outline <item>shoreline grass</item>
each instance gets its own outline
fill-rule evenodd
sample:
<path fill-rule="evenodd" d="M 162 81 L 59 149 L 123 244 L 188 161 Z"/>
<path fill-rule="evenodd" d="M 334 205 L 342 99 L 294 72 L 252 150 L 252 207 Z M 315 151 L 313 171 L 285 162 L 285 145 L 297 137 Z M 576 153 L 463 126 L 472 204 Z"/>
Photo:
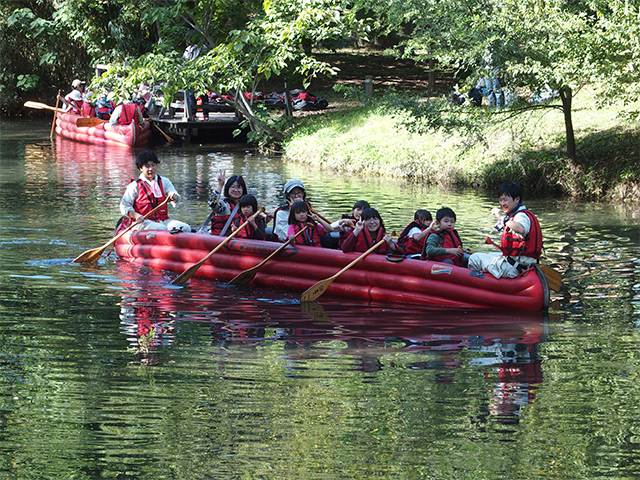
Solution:
<path fill-rule="evenodd" d="M 558 108 L 532 111 L 510 118 L 500 112 L 485 116 L 487 120 L 481 132 L 475 136 L 446 135 L 439 133 L 420 135 L 411 133 L 400 124 L 400 120 L 381 107 L 350 103 L 310 116 L 299 118 L 282 147 L 287 159 L 328 170 L 351 173 L 399 177 L 446 187 L 456 186 L 492 189 L 507 180 L 519 181 L 532 195 L 561 195 L 621 201 L 640 201 L 640 126 L 625 122 L 619 116 L 620 106 L 597 107 L 593 90 L 584 89 L 574 100 L 573 121 L 577 146 L 576 160 L 569 160 L 565 154 L 565 135 L 563 114 Z M 332 103 L 331 92 L 318 92 Z"/>

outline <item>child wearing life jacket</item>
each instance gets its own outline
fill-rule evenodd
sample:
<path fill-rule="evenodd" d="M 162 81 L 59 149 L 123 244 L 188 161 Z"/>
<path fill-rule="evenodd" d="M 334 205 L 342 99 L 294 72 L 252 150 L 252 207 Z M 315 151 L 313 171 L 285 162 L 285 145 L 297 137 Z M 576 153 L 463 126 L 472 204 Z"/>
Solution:
<path fill-rule="evenodd" d="M 311 213 L 307 203 L 303 201 L 297 201 L 290 208 L 288 221 L 289 225 L 287 235 L 288 239 L 294 236 L 305 227 L 311 219 L 314 223 L 313 227 L 308 228 L 304 233 L 295 239 L 295 243 L 308 246 L 321 247 L 321 238 L 325 233 L 333 231 L 333 227 L 327 222 L 323 220 L 314 213 Z"/>
<path fill-rule="evenodd" d="M 272 216 L 274 220 L 273 235 L 275 241 L 285 242 L 288 238 L 289 216 L 291 206 L 296 202 L 301 201 L 306 202 L 306 193 L 304 185 L 300 180 L 295 179 L 287 182 L 284 186 L 284 193 L 286 201 L 286 204 L 282 205 L 276 209 Z"/>
<path fill-rule="evenodd" d="M 462 242 L 455 228 L 456 218 L 455 212 L 450 208 L 440 208 L 436 214 L 436 226 L 440 229 L 429 235 L 426 242 L 422 258 L 458 266 L 467 266 L 469 255 L 464 253 L 462 246 Z"/>
<path fill-rule="evenodd" d="M 420 209 L 415 212 L 413 221 L 405 227 L 398 239 L 397 246 L 407 255 L 421 254 L 424 249 L 427 237 L 438 229 L 434 226 L 437 222 L 433 221 L 431 213 L 428 210 Z"/>
<path fill-rule="evenodd" d="M 242 196 L 239 201 L 240 209 L 240 214 L 233 222 L 231 226 L 231 230 L 234 231 L 238 229 L 238 227 L 247 221 L 250 222 L 235 236 L 238 238 L 243 238 L 261 240 L 266 240 L 266 226 L 264 217 L 259 216 L 254 219 L 250 218 L 258 211 L 257 199 L 252 195 L 248 194 Z"/>
<path fill-rule="evenodd" d="M 331 224 L 335 231 L 339 232 L 339 242 L 338 246 L 340 247 L 349 234 L 354 228 L 357 221 L 360 220 L 362 212 L 370 206 L 368 202 L 364 200 L 358 200 L 353 207 L 351 213 L 343 214 L 341 219 Z"/>
<path fill-rule="evenodd" d="M 376 209 L 372 208 L 368 208 L 363 211 L 360 219 L 343 243 L 342 248 L 343 252 L 365 252 L 377 243 L 384 239 L 385 242 L 377 249 L 375 253 L 385 254 L 391 251 L 397 251 L 397 247 L 390 234 L 386 234 L 384 224 L 380 215 Z"/>

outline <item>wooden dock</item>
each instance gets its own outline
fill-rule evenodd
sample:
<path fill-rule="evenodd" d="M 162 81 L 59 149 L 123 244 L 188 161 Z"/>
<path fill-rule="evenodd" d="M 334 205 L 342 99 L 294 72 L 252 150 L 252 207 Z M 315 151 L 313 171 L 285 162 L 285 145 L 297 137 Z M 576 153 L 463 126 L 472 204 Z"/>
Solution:
<path fill-rule="evenodd" d="M 158 115 L 150 116 L 162 131 L 174 138 L 178 138 L 188 142 L 195 137 L 213 140 L 220 138 L 229 138 L 232 132 L 237 129 L 244 118 L 230 106 L 215 104 L 190 105 L 187 95 L 184 101 L 172 102 L 168 108 L 161 104 L 157 105 L 160 109 Z"/>

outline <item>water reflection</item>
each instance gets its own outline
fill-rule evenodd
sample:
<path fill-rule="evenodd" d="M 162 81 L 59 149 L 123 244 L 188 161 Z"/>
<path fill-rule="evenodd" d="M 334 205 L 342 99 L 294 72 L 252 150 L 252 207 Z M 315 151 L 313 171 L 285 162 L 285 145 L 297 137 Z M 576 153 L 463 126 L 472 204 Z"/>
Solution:
<path fill-rule="evenodd" d="M 120 304 L 121 329 L 140 362 L 145 365 L 163 364 L 163 351 L 182 340 L 180 330 L 189 321 L 208 327 L 210 345 L 222 353 L 221 370 L 231 370 L 222 364 L 255 357 L 261 345 L 270 344 L 270 354 L 284 362 L 282 377 L 292 379 L 307 379 L 312 364 L 338 355 L 348 360 L 350 370 L 371 374 L 397 370 L 429 370 L 435 373 L 434 382 L 448 384 L 467 381 L 470 374 L 483 378 L 488 394 L 486 412 L 502 422 L 517 422 L 521 407 L 535 399 L 534 391 L 543 380 L 539 351 L 547 336 L 548 316 L 540 312 L 506 313 L 502 311 L 479 311 L 475 312 L 430 310 L 384 304 L 331 302 L 301 304 L 297 301 L 264 297 L 278 292 L 260 291 L 260 297 L 239 295 L 236 289 L 199 282 L 187 290 L 175 288 L 162 273 L 148 270 L 141 271 L 127 262 L 118 262 L 118 269 L 128 283 Z"/>

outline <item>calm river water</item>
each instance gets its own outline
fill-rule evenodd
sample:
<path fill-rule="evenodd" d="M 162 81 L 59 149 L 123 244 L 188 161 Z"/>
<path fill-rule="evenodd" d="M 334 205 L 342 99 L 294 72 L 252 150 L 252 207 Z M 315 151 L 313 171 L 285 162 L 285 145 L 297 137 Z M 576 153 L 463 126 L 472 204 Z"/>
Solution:
<path fill-rule="evenodd" d="M 0 134 L 0 479 L 25 479 L 504 479 L 637 478 L 640 474 L 640 221 L 637 207 L 554 199 L 524 201 L 540 218 L 546 242 L 546 263 L 562 272 L 564 284 L 549 313 L 433 312 L 421 308 L 346 302 L 324 297 L 315 308 L 302 308 L 295 293 L 264 289 L 246 290 L 198 281 L 181 288 L 171 285 L 172 274 L 135 267 L 110 255 L 95 266 L 71 264 L 70 259 L 111 239 L 122 190 L 136 173 L 132 153 L 50 139 L 48 123 L 1 121 Z M 469 248 L 484 251 L 483 238 L 492 232 L 494 197 L 473 191 L 444 191 L 387 178 L 351 177 L 314 170 L 256 154 L 241 145 L 157 145 L 161 174 L 170 177 L 185 200 L 171 215 L 197 226 L 209 214 L 206 202 L 220 167 L 244 175 L 253 194 L 270 210 L 280 203 L 282 186 L 290 178 L 302 179 L 317 210 L 335 220 L 358 199 L 368 199 L 382 214 L 388 228 L 400 229 L 413 218 L 415 208 L 453 207 L 458 217 L 458 229 Z"/>

